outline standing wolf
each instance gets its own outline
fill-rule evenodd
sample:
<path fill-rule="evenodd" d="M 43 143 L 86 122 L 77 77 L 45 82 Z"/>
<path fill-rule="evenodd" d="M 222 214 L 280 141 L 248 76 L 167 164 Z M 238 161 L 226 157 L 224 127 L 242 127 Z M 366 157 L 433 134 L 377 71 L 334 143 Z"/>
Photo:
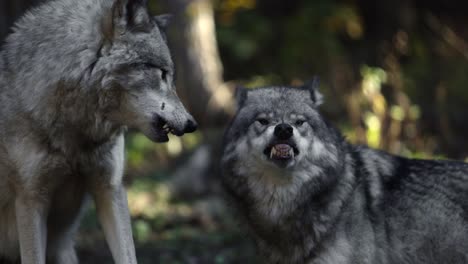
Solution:
<path fill-rule="evenodd" d="M 300 263 L 327 264 L 468 264 L 468 164 L 446 161 L 413 160 L 391 155 L 364 147 L 359 147 L 348 144 L 336 129 L 321 116 L 317 108 L 323 99 L 313 83 L 302 87 L 272 87 L 238 91 L 239 109 L 226 134 L 224 152 L 222 160 L 224 184 L 232 197 L 256 242 L 259 251 L 270 264 L 277 263 L 291 264 Z"/>
<path fill-rule="evenodd" d="M 124 127 L 137 128 L 153 141 L 160 142 L 167 141 L 169 132 L 179 135 L 196 130 L 196 123 L 180 102 L 173 87 L 173 63 L 162 31 L 166 25 L 168 16 L 150 17 L 144 0 L 53 0 L 27 13 L 16 25 L 13 32 L 7 39 L 0 57 L 0 260 L 19 261 L 24 264 L 38 264 L 51 263 L 70 264 L 78 263 L 72 240 L 77 227 L 79 216 L 88 194 L 94 199 L 98 215 L 115 262 L 122 264 L 135 264 L 136 260 L 125 190 L 122 184 L 124 160 Z"/>

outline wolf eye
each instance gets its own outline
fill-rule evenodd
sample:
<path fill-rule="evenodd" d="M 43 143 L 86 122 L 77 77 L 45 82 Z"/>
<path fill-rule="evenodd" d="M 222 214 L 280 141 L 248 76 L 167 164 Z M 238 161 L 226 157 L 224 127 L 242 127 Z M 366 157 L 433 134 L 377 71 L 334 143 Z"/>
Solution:
<path fill-rule="evenodd" d="M 167 82 L 168 72 L 169 74 L 168 70 L 164 69 L 160 67 L 155 64 L 151 63 L 143 63 L 144 67 L 145 67 L 149 69 L 156 69 L 160 71 L 160 75 L 161 79 L 165 82 Z"/>
<path fill-rule="evenodd" d="M 270 122 L 266 119 L 264 118 L 261 118 L 257 119 L 257 121 L 258 122 L 262 125 L 268 125 L 269 123 Z"/>
<path fill-rule="evenodd" d="M 296 126 L 302 126 L 303 125 L 305 121 L 303 120 L 297 120 L 295 123 Z"/>

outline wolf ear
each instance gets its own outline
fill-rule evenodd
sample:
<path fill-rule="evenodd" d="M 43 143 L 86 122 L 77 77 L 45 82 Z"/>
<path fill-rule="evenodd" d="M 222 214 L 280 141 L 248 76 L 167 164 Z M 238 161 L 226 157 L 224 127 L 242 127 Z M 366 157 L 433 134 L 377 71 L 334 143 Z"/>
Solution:
<path fill-rule="evenodd" d="M 173 18 L 173 15 L 171 14 L 161 14 L 163 15 L 158 15 L 154 17 L 154 19 L 156 22 L 158 26 L 162 31 L 166 31 L 167 28 L 171 22 Z"/>
<path fill-rule="evenodd" d="M 241 108 L 245 102 L 247 98 L 247 89 L 241 86 L 237 86 L 236 88 L 235 95 L 236 100 L 238 109 L 239 108 Z"/>
<path fill-rule="evenodd" d="M 150 17 L 149 12 L 147 6 L 147 0 L 114 0 L 111 12 L 104 18 L 103 27 L 103 31 L 107 38 L 111 38 L 128 30 L 143 30 L 150 26 Z"/>
<path fill-rule="evenodd" d="M 314 104 L 314 106 L 318 106 L 322 104 L 323 102 L 323 96 L 319 91 L 320 81 L 318 76 L 314 76 L 311 80 L 307 81 L 303 86 L 303 88 L 308 90 L 310 93 L 310 97 Z"/>

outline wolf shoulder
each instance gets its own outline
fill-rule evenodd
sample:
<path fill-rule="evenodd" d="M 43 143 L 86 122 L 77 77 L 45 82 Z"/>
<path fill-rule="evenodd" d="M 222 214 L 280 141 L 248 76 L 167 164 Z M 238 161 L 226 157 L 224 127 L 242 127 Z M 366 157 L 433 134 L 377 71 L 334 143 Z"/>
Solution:
<path fill-rule="evenodd" d="M 380 151 L 360 146 L 355 149 L 360 162 L 354 166 L 361 167 L 361 174 L 367 176 L 367 183 L 370 190 L 388 203 L 405 203 L 418 204 L 430 207 L 431 206 L 453 205 L 463 211 L 468 220 L 468 164 L 460 161 L 446 160 L 411 159 L 393 155 Z"/>
<path fill-rule="evenodd" d="M 370 211 L 375 210 L 372 215 L 377 222 L 384 223 L 386 242 L 393 250 L 387 253 L 390 263 L 467 263 L 466 249 L 468 245 L 468 164 L 463 162 L 444 160 L 432 160 L 412 159 L 391 155 L 387 153 L 363 147 L 358 147 L 355 153 L 359 161 L 355 165 L 358 169 L 367 198 L 366 206 Z"/>

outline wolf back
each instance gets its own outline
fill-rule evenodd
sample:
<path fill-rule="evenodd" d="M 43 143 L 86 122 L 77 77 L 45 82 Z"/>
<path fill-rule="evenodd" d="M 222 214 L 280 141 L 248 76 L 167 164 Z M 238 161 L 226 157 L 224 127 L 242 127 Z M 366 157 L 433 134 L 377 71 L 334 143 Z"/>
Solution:
<path fill-rule="evenodd" d="M 412 264 L 435 263 L 468 263 L 468 165 L 463 162 L 419 160 L 403 158 L 362 146 L 351 145 L 341 135 L 318 111 L 323 98 L 317 90 L 317 83 L 310 83 L 300 87 L 271 87 L 252 89 L 241 89 L 238 93 L 238 111 L 226 132 L 222 161 L 224 185 L 248 230 L 254 239 L 260 254 L 270 263 L 312 263 L 317 264 L 356 263 Z"/>

